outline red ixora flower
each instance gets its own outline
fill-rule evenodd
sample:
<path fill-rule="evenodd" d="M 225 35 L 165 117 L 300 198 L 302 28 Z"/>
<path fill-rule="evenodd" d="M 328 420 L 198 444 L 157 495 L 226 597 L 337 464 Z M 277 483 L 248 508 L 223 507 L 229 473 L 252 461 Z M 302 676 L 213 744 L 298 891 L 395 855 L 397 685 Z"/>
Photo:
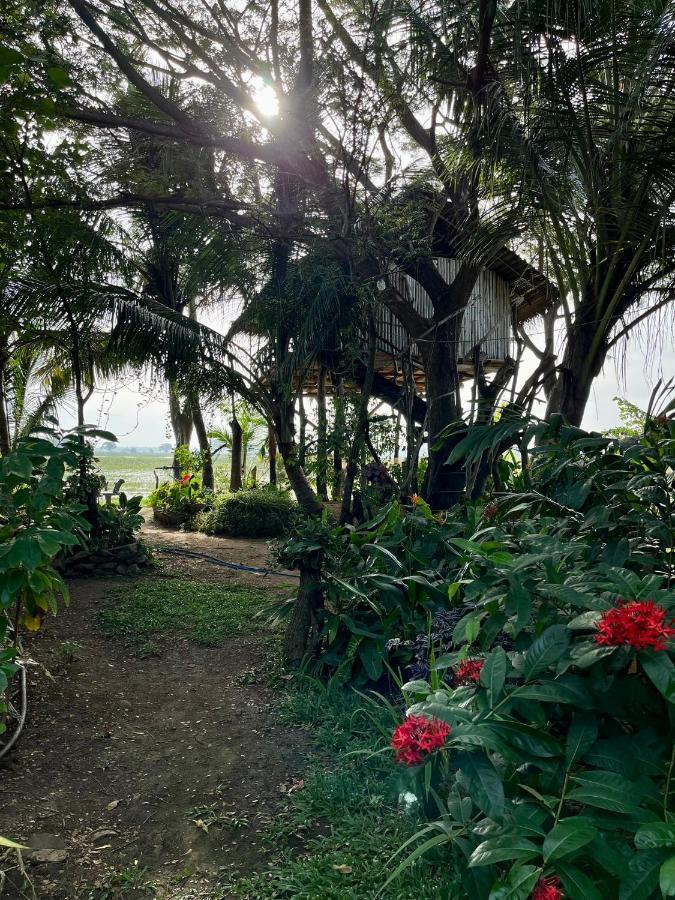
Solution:
<path fill-rule="evenodd" d="M 545 878 L 541 878 L 537 883 L 531 896 L 531 900 L 561 900 L 564 896 L 561 885 L 560 877 L 556 876 L 552 876 Z"/>
<path fill-rule="evenodd" d="M 182 476 L 181 481 L 181 485 L 185 485 L 188 484 L 191 479 L 191 474 L 187 473 Z"/>
<path fill-rule="evenodd" d="M 460 684 L 478 683 L 480 678 L 481 671 L 485 661 L 481 659 L 469 659 L 460 663 L 454 671 L 455 681 Z"/>
<path fill-rule="evenodd" d="M 674 620 L 666 621 L 667 613 L 665 609 L 651 601 L 632 601 L 628 602 L 621 600 L 614 608 L 603 613 L 597 625 L 597 632 L 595 636 L 595 642 L 600 645 L 613 646 L 629 645 L 638 650 L 650 648 L 656 651 L 666 650 L 666 642 L 675 635 Z"/>
<path fill-rule="evenodd" d="M 440 720 L 427 718 L 423 716 L 411 715 L 393 730 L 390 746 L 394 749 L 396 762 L 409 766 L 414 766 L 422 763 L 426 754 L 430 754 L 442 747 L 451 731 L 450 725 Z"/>

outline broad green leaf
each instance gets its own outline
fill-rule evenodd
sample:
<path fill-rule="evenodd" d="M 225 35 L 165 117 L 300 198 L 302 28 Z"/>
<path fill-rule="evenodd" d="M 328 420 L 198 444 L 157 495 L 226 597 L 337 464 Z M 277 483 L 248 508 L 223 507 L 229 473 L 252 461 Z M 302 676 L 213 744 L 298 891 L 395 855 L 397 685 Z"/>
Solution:
<path fill-rule="evenodd" d="M 540 855 L 540 849 L 530 839 L 515 835 L 505 835 L 488 839 L 477 846 L 471 855 L 469 862 L 470 867 L 489 865 L 510 860 L 522 860 L 535 858 Z"/>
<path fill-rule="evenodd" d="M 675 847 L 675 823 L 663 822 L 650 822 L 640 826 L 635 836 L 635 844 L 637 848 L 643 850 L 664 847 Z"/>
<path fill-rule="evenodd" d="M 663 862 L 663 854 L 657 850 L 650 850 L 637 853 L 629 862 L 629 868 L 627 877 L 622 879 L 619 890 L 619 900 L 648 900 L 656 889 L 659 883 L 660 868 Z"/>
<path fill-rule="evenodd" d="M 413 680 L 404 684 L 401 688 L 401 693 L 414 694 L 422 694 L 427 695 L 430 693 L 431 689 L 428 683 L 422 680 Z"/>
<path fill-rule="evenodd" d="M 480 673 L 480 682 L 482 686 L 486 688 L 489 703 L 491 707 L 495 705 L 502 691 L 507 673 L 508 660 L 504 650 L 501 646 L 497 646 L 487 657 Z"/>
<path fill-rule="evenodd" d="M 590 771 L 573 778 L 574 788 L 568 792 L 568 799 L 606 810 L 633 815 L 644 815 L 644 811 L 637 808 L 642 798 L 642 791 L 632 782 L 614 772 Z"/>
<path fill-rule="evenodd" d="M 486 755 L 482 753 L 462 751 L 456 754 L 455 762 L 465 782 L 468 793 L 476 805 L 492 818 L 500 820 L 504 812 L 504 790 L 502 780 Z"/>
<path fill-rule="evenodd" d="M 650 652 L 640 652 L 639 659 L 645 672 L 654 685 L 669 703 L 675 704 L 675 666 L 665 651 L 652 651 Z"/>
<path fill-rule="evenodd" d="M 539 673 L 553 665 L 566 651 L 569 641 L 569 633 L 564 625 L 552 625 L 540 637 L 536 639 L 530 647 L 525 657 L 523 669 L 523 673 L 526 680 L 531 680 Z"/>
<path fill-rule="evenodd" d="M 580 870 L 576 867 L 570 864 L 557 862 L 555 868 L 562 881 L 565 892 L 564 896 L 569 898 L 569 900 L 604 900 L 603 894 L 597 889 L 592 881 Z"/>
<path fill-rule="evenodd" d="M 659 883 L 660 889 L 664 897 L 670 897 L 675 896 L 675 854 L 666 860 L 661 866 L 659 876 Z"/>
<path fill-rule="evenodd" d="M 506 611 L 508 615 L 515 615 L 515 633 L 518 634 L 527 624 L 529 620 L 532 607 L 532 597 L 530 593 L 517 578 L 511 576 L 509 580 L 509 587 L 506 600 Z"/>
<path fill-rule="evenodd" d="M 491 719 L 490 726 L 495 733 L 501 737 L 509 744 L 527 752 L 536 757 L 550 758 L 558 755 L 562 752 L 558 741 L 540 728 L 515 722 L 496 722 Z"/>
<path fill-rule="evenodd" d="M 568 770 L 591 748 L 597 739 L 598 729 L 597 721 L 589 716 L 577 715 L 572 722 L 567 735 L 565 753 L 565 763 Z"/>
<path fill-rule="evenodd" d="M 543 856 L 545 862 L 562 858 L 579 849 L 592 841 L 598 831 L 590 820 L 580 816 L 559 821 L 548 834 L 545 839 L 543 847 Z"/>
<path fill-rule="evenodd" d="M 26 849 L 28 848 L 24 845 L 19 844 L 1 836 L 0 837 L 0 846 L 5 847 L 10 849 L 14 849 L 19 850 Z"/>
<path fill-rule="evenodd" d="M 70 77 L 65 69 L 58 67 L 49 67 L 47 70 L 47 74 L 51 82 L 58 88 L 62 88 L 68 86 L 71 82 Z"/>
<path fill-rule="evenodd" d="M 363 664 L 365 670 L 371 680 L 376 681 L 380 678 L 383 668 L 383 655 L 381 649 L 371 641 L 366 642 L 362 642 L 359 648 L 359 656 Z"/>
<path fill-rule="evenodd" d="M 489 900 L 526 900 L 530 895 L 542 872 L 541 868 L 530 865 L 515 865 L 508 874 L 506 879 L 501 879 L 495 883 L 489 894 Z"/>
<path fill-rule="evenodd" d="M 583 706 L 589 704 L 589 697 L 578 690 L 562 682 L 552 680 L 547 682 L 524 685 L 518 689 L 517 695 L 518 699 L 529 699 L 541 702 L 551 702 L 569 704 L 575 704 Z"/>

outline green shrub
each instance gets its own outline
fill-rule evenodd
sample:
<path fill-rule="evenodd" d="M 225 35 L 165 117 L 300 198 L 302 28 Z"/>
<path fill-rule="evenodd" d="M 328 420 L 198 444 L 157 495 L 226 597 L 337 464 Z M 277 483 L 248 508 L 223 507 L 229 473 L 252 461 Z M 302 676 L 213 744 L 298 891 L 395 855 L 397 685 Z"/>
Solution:
<path fill-rule="evenodd" d="M 297 514 L 297 506 L 287 494 L 270 488 L 259 488 L 218 496 L 212 509 L 196 516 L 193 524 L 196 528 L 209 534 L 223 534 L 235 537 L 273 537 L 281 535 L 289 529 Z"/>
<path fill-rule="evenodd" d="M 482 507 L 466 505 L 440 518 L 417 500 L 411 512 L 385 511 L 379 521 L 346 536 L 326 578 L 333 595 L 323 615 L 323 660 L 351 677 L 375 676 L 397 651 L 384 640 L 396 627 L 404 637 L 419 604 L 461 610 L 446 648 L 429 647 L 429 676 L 402 686 L 410 715 L 422 718 L 398 724 L 393 746 L 430 821 L 392 866 L 392 876 L 430 849 L 462 852 L 466 861 L 465 896 L 471 900 L 560 896 L 577 900 L 633 900 L 675 895 L 675 750 L 675 596 L 673 476 L 675 469 L 675 422 L 666 418 L 637 441 L 622 443 L 556 423 L 540 426 L 526 490 Z"/>
<path fill-rule="evenodd" d="M 186 473 L 181 479 L 163 482 L 148 496 L 148 504 L 153 508 L 165 513 L 176 513 L 188 516 L 197 512 L 204 504 L 207 498 L 200 486 L 197 478 L 193 475 Z"/>

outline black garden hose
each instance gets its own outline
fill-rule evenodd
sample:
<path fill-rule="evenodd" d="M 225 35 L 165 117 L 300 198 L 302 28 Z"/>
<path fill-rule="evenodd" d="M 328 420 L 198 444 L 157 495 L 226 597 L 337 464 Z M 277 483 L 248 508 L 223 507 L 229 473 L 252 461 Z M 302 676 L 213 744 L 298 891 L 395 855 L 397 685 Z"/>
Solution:
<path fill-rule="evenodd" d="M 18 724 L 7 743 L 0 748 L 0 760 L 7 755 L 16 743 L 24 727 L 27 715 L 28 707 L 27 676 L 25 667 L 21 664 L 19 668 L 20 678 L 20 711 Z"/>
<path fill-rule="evenodd" d="M 227 562 L 211 555 L 179 548 L 169 548 L 161 546 L 155 546 L 150 548 L 155 552 L 186 556 L 188 557 L 202 559 L 217 565 L 236 570 L 250 572 L 260 574 L 299 579 L 300 576 L 293 573 L 285 573 L 263 568 L 259 568 L 236 563 Z"/>

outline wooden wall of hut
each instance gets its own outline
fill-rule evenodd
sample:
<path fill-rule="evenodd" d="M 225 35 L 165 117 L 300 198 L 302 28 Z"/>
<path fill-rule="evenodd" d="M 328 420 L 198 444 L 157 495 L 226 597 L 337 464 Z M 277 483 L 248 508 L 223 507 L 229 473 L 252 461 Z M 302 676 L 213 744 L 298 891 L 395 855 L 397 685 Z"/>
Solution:
<path fill-rule="evenodd" d="M 511 288 L 507 282 L 489 269 L 483 269 L 479 275 L 464 316 L 462 331 L 457 353 L 457 360 L 468 360 L 473 348 L 479 343 L 485 360 L 497 363 L 510 355 L 512 338 L 511 331 Z M 379 304 L 376 316 L 379 352 L 395 356 L 407 351 L 409 342 L 405 329 L 384 304 Z M 431 317 L 432 305 L 428 293 L 411 277 L 396 272 L 391 277 L 399 291 L 413 300 L 416 309 L 426 317 Z M 446 281 L 452 283 L 460 264 L 456 259 L 437 258 L 434 263 Z M 419 357 L 418 349 L 413 344 L 412 357 Z"/>

